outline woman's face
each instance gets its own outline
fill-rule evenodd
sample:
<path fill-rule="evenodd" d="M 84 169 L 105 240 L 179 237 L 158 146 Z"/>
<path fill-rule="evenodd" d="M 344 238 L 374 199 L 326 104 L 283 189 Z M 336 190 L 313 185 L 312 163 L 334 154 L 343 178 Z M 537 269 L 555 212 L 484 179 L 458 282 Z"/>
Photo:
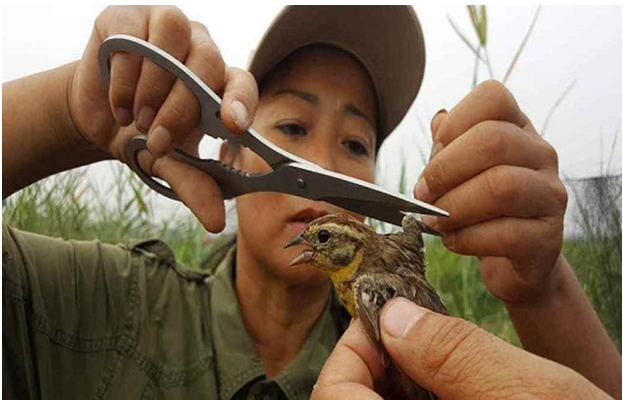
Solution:
<path fill-rule="evenodd" d="M 253 128 L 281 148 L 330 170 L 371 182 L 374 181 L 376 137 L 376 110 L 373 86 L 367 73 L 352 57 L 338 50 L 324 47 L 312 47 L 299 52 L 288 60 L 287 64 L 279 68 L 263 87 Z M 239 219 L 238 250 L 244 252 L 269 272 L 293 284 L 323 284 L 327 279 L 319 270 L 306 265 L 287 267 L 301 249 L 283 249 L 286 242 L 304 229 L 309 221 L 326 213 L 346 212 L 362 220 L 364 218 L 330 204 L 278 193 L 260 192 L 237 198 L 237 210 Z M 260 157 L 243 147 L 234 159 L 234 167 L 247 172 L 266 172 L 271 169 Z"/>

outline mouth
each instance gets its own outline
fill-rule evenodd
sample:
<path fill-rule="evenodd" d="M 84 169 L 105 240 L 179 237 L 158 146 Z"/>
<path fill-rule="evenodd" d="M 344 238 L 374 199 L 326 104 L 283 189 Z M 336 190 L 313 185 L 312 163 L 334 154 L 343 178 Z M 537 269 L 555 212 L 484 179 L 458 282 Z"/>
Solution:
<path fill-rule="evenodd" d="M 318 218 L 330 214 L 326 211 L 321 209 L 313 208 L 305 208 L 293 216 L 287 223 L 297 232 L 304 230 L 311 221 Z"/>

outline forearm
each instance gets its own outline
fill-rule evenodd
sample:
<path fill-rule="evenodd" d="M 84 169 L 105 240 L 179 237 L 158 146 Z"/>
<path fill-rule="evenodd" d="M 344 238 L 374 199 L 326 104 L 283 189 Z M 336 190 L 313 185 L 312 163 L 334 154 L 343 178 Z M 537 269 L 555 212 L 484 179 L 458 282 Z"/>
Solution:
<path fill-rule="evenodd" d="M 3 84 L 2 147 L 2 157 L 3 199 L 36 181 L 59 172 L 104 159 L 107 154 L 89 145 L 77 131 L 73 123 L 67 100 L 67 91 L 76 63 L 71 63 L 64 66 Z"/>
<path fill-rule="evenodd" d="M 518 335 L 525 349 L 574 369 L 615 398 L 621 398 L 621 358 L 615 346 L 605 330 L 567 261 L 562 256 L 557 260 L 555 283 L 547 296 L 532 304 L 505 304 L 514 324 Z"/>

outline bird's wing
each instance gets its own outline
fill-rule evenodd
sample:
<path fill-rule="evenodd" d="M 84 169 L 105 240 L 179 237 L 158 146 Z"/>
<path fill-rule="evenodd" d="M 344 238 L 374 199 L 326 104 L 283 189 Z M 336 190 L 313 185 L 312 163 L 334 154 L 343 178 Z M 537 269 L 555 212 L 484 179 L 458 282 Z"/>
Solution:
<path fill-rule="evenodd" d="M 398 275 L 389 273 L 369 273 L 361 276 L 357 279 L 354 285 L 354 295 L 357 309 L 357 313 L 363 324 L 370 339 L 376 343 L 381 341 L 379 321 L 379 313 L 387 301 L 397 296 L 402 296 L 406 297 L 404 293 L 408 289 L 404 287 L 404 282 Z"/>
<path fill-rule="evenodd" d="M 419 305 L 443 314 L 449 314 L 435 290 L 426 280 L 415 275 L 404 277 L 398 274 L 386 273 L 368 273 L 360 276 L 354 283 L 354 295 L 357 309 L 357 313 L 363 324 L 370 339 L 377 343 L 381 341 L 379 321 L 379 314 L 385 303 L 395 297 L 404 297 Z"/>

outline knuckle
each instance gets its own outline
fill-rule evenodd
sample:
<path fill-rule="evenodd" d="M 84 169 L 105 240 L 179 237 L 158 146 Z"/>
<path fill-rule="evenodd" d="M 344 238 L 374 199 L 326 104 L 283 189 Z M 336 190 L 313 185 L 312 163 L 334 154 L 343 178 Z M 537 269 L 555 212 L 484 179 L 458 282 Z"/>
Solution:
<path fill-rule="evenodd" d="M 520 245 L 527 242 L 523 236 L 519 229 L 519 225 L 515 223 L 509 223 L 505 225 L 506 233 L 506 240 L 504 240 L 505 244 L 508 248 L 507 250 L 521 251 Z"/>
<path fill-rule="evenodd" d="M 190 22 L 182 10 L 174 6 L 161 6 L 156 9 L 154 18 L 160 26 L 160 29 L 166 32 L 168 36 L 177 41 L 181 40 L 188 41 L 190 40 L 191 34 Z"/>
<path fill-rule="evenodd" d="M 494 121 L 486 121 L 479 124 L 479 128 L 475 137 L 477 150 L 486 155 L 493 155 L 505 152 L 507 145 L 507 141 L 505 137 L 505 124 Z"/>
<path fill-rule="evenodd" d="M 490 173 L 486 174 L 486 181 L 485 179 L 487 194 L 497 202 L 509 202 L 514 200 L 517 196 L 518 189 L 520 186 L 521 179 L 517 179 L 511 168 L 506 168 L 503 166 L 496 166 L 490 170 Z"/>
<path fill-rule="evenodd" d="M 134 85 L 127 81 L 119 81 L 111 86 L 109 98 L 112 103 L 117 105 L 132 106 L 132 99 L 134 91 Z"/>
<path fill-rule="evenodd" d="M 259 93 L 256 81 L 252 74 L 248 71 L 233 67 L 227 67 L 226 73 L 228 82 L 234 81 L 233 89 L 229 90 L 229 94 L 239 99 L 246 100 L 247 106 L 251 102 L 257 102 L 259 97 Z"/>
<path fill-rule="evenodd" d="M 557 170 L 558 166 L 558 154 L 554 147 L 544 139 L 539 140 L 540 151 L 543 155 L 544 165 L 553 165 Z"/>
<path fill-rule="evenodd" d="M 155 107 L 159 107 L 171 89 L 171 85 L 169 81 L 164 79 L 157 79 L 149 82 L 149 88 L 141 88 L 141 98 L 141 102 Z"/>
<path fill-rule="evenodd" d="M 206 36 L 210 36 L 209 30 L 206 25 L 198 21 L 193 20 L 191 21 L 190 22 L 191 32 L 199 34 Z"/>
<path fill-rule="evenodd" d="M 516 104 L 514 98 L 511 93 L 505 85 L 499 81 L 491 79 L 482 83 L 477 87 L 480 95 L 490 103 L 495 104 L 497 109 L 502 110 L 514 107 Z"/>
<path fill-rule="evenodd" d="M 207 40 L 194 43 L 192 49 L 194 60 L 198 65 L 197 69 L 198 75 L 208 83 L 215 92 L 220 92 L 225 79 L 226 67 L 219 52 L 214 50 L 214 48 Z"/>
<path fill-rule="evenodd" d="M 553 194 L 552 196 L 556 203 L 562 210 L 563 215 L 566 209 L 568 201 L 568 193 L 566 188 L 564 184 L 557 178 L 552 188 Z"/>
<path fill-rule="evenodd" d="M 546 237 L 550 239 L 549 241 L 554 247 L 558 247 L 558 242 L 562 240 L 562 237 L 564 228 L 564 224 L 561 218 L 552 217 L 544 219 L 543 233 L 543 237 Z"/>
<path fill-rule="evenodd" d="M 434 193 L 438 193 L 443 191 L 447 185 L 448 166 L 446 164 L 442 159 L 436 158 L 431 161 L 426 168 L 425 178 L 430 191 Z"/>
<path fill-rule="evenodd" d="M 199 112 L 198 106 L 195 101 L 184 101 L 178 98 L 174 98 L 166 103 L 166 115 L 167 127 L 171 129 L 172 133 L 174 134 L 181 130 L 186 130 L 190 131 L 190 127 L 195 125 L 198 118 Z"/>
<path fill-rule="evenodd" d="M 482 91 L 490 96 L 494 96 L 496 98 L 502 98 L 506 97 L 510 95 L 510 93 L 506 87 L 499 80 L 490 79 L 485 81 L 478 85 L 478 90 Z"/>
<path fill-rule="evenodd" d="M 437 323 L 436 332 L 429 346 L 427 346 L 422 359 L 422 365 L 429 375 L 434 378 L 439 382 L 455 382 L 465 378 L 466 371 L 470 368 L 470 360 L 474 354 L 476 354 L 481 346 L 482 338 L 477 327 L 457 318 L 445 318 Z"/>

